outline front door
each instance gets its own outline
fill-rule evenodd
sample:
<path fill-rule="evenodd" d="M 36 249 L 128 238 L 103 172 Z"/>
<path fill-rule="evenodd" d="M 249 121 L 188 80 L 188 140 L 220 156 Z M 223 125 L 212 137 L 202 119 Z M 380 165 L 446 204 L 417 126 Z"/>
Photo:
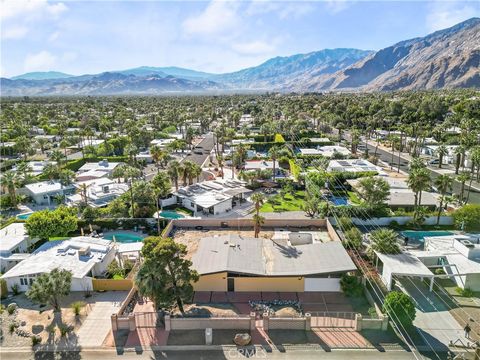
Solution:
<path fill-rule="evenodd" d="M 229 292 L 233 292 L 235 291 L 234 286 L 234 278 L 227 278 L 227 291 Z"/>

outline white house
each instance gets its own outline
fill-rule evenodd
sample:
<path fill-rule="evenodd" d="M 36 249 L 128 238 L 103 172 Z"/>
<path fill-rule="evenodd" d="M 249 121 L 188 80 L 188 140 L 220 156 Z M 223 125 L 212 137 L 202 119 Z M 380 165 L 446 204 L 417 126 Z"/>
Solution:
<path fill-rule="evenodd" d="M 272 160 L 250 160 L 245 162 L 244 169 L 246 171 L 269 170 L 273 171 L 274 165 L 274 161 Z M 275 160 L 275 176 L 278 177 L 284 177 L 285 175 L 285 169 L 281 168 L 277 160 Z"/>
<path fill-rule="evenodd" d="M 161 148 L 163 148 L 165 147 L 176 140 L 175 138 L 168 138 L 164 139 L 153 139 L 150 143 L 151 146 L 157 146 Z"/>
<path fill-rule="evenodd" d="M 458 148 L 458 145 L 447 145 L 447 154 L 443 156 L 442 164 L 455 164 L 457 157 L 455 153 L 456 148 Z M 439 158 L 438 151 L 439 145 L 426 145 L 421 148 L 421 154 L 426 155 L 430 157 Z M 465 160 L 463 165 L 466 167 L 471 167 L 470 153 L 467 151 L 465 154 Z"/>
<path fill-rule="evenodd" d="M 0 271 L 3 273 L 30 255 L 27 252 L 30 246 L 36 243 L 39 239 L 31 239 L 27 234 L 24 223 L 13 223 L 0 230 Z"/>
<path fill-rule="evenodd" d="M 367 171 L 375 171 L 379 172 L 380 168 L 368 161 L 363 159 L 348 159 L 344 160 L 331 160 L 326 170 L 330 172 L 336 171 L 334 172 L 351 172 L 355 173 Z"/>
<path fill-rule="evenodd" d="M 316 155 L 323 156 L 329 158 L 333 157 L 334 156 L 339 155 L 347 157 L 351 155 L 351 152 L 346 148 L 342 146 L 319 146 L 316 148 L 300 148 L 299 150 L 302 156 L 303 155 L 313 155 L 318 156 Z"/>
<path fill-rule="evenodd" d="M 29 172 L 35 176 L 41 175 L 46 165 L 50 164 L 55 165 L 58 163 L 54 161 L 29 161 L 31 162 L 27 162 L 27 164 L 30 170 Z M 17 171 L 17 166 L 13 167 L 13 171 Z"/>
<path fill-rule="evenodd" d="M 128 190 L 128 185 L 124 183 L 117 183 L 110 179 L 104 177 L 98 179 L 75 183 L 74 185 L 77 189 L 81 190 L 84 185 L 86 186 L 86 191 L 87 203 L 92 207 L 102 207 L 108 205 L 110 202 L 124 193 Z M 67 204 L 72 205 L 80 203 L 84 201 L 80 192 L 66 197 Z"/>
<path fill-rule="evenodd" d="M 54 203 L 54 198 L 57 196 L 61 196 L 66 195 L 72 192 L 74 188 L 72 185 L 66 186 L 57 181 L 45 181 L 39 182 L 25 185 L 25 187 L 21 191 L 26 195 L 31 197 L 37 205 L 50 205 Z"/>
<path fill-rule="evenodd" d="M 105 177 L 110 177 L 116 167 L 122 163 L 116 162 L 110 162 L 105 159 L 98 162 L 92 163 L 85 163 L 77 172 L 76 181 L 84 181 L 97 179 Z"/>
<path fill-rule="evenodd" d="M 92 290 L 92 278 L 102 276 L 106 271 L 108 266 L 115 258 L 116 252 L 112 241 L 90 237 L 81 236 L 62 241 L 50 241 L 42 245 L 28 257 L 5 273 L 2 277 L 7 283 L 8 289 L 12 289 L 12 286 L 17 285 L 20 291 L 27 291 L 34 281 L 36 277 L 42 274 L 51 272 L 55 268 L 67 270 L 72 272 L 72 278 L 71 291 L 78 291 Z"/>
<path fill-rule="evenodd" d="M 219 180 L 206 181 L 181 188 L 174 193 L 172 197 L 162 201 L 162 206 L 181 205 L 194 212 L 194 216 L 203 214 L 206 215 L 218 215 L 228 212 L 243 199 L 243 194 L 252 191 L 244 187 L 245 183 L 238 180 Z"/>
<path fill-rule="evenodd" d="M 469 288 L 474 291 L 480 291 L 480 235 L 455 235 L 424 237 L 424 251 L 406 251 L 399 254 L 383 254 L 377 253 L 377 258 L 376 265 L 381 275 L 381 278 L 389 290 L 392 288 L 395 277 L 411 277 L 429 279 L 430 286 L 430 290 L 432 290 L 434 279 L 447 277 L 453 280 L 461 289 Z M 445 274 L 435 274 L 435 269 L 442 269 Z"/>

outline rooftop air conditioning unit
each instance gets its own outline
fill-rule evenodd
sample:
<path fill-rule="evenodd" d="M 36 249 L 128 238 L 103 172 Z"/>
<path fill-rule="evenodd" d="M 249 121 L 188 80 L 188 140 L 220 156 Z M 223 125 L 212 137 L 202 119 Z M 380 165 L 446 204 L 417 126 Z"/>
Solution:
<path fill-rule="evenodd" d="M 88 256 L 90 253 L 90 246 L 86 246 L 88 247 L 83 247 L 78 250 L 78 255 L 81 256 Z"/>
<path fill-rule="evenodd" d="M 474 248 L 474 244 L 469 240 L 465 239 L 463 239 L 459 241 L 466 247 L 469 248 Z"/>

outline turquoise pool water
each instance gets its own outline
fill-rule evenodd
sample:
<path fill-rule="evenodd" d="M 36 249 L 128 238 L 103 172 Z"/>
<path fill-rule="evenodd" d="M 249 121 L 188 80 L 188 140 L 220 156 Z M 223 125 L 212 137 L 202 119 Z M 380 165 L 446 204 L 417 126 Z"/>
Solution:
<path fill-rule="evenodd" d="M 422 242 L 424 242 L 424 237 L 443 236 L 454 235 L 454 233 L 447 231 L 420 231 L 406 230 L 408 231 L 403 231 L 400 233 L 403 237 L 407 237 L 411 240 Z"/>
<path fill-rule="evenodd" d="M 21 220 L 26 220 L 34 213 L 32 212 L 28 213 L 26 213 L 17 215 L 17 218 Z"/>
<path fill-rule="evenodd" d="M 110 233 L 104 236 L 105 239 L 109 240 L 113 240 L 114 235 L 115 236 L 115 240 L 120 243 L 130 243 L 139 242 L 143 241 L 143 237 L 135 234 L 118 232 L 119 233 Z"/>
<path fill-rule="evenodd" d="M 185 218 L 185 216 L 175 211 L 162 211 L 159 213 L 160 217 L 162 217 L 168 219 L 176 219 Z"/>

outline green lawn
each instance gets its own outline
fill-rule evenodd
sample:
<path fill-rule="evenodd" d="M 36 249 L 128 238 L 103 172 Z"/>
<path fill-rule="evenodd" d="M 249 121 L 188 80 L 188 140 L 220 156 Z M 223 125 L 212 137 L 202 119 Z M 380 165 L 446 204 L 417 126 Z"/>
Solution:
<path fill-rule="evenodd" d="M 347 191 L 349 201 L 353 204 L 361 204 L 362 202 L 362 201 L 359 197 L 357 193 L 352 191 Z"/>
<path fill-rule="evenodd" d="M 297 191 L 292 194 L 287 194 L 284 198 L 279 194 L 269 197 L 267 202 L 262 205 L 259 212 L 271 212 L 294 211 L 301 211 L 303 210 L 302 206 L 305 201 L 305 191 Z"/>
<path fill-rule="evenodd" d="M 48 241 L 52 241 L 65 240 L 72 238 L 70 237 L 52 237 L 48 239 L 50 240 Z"/>

